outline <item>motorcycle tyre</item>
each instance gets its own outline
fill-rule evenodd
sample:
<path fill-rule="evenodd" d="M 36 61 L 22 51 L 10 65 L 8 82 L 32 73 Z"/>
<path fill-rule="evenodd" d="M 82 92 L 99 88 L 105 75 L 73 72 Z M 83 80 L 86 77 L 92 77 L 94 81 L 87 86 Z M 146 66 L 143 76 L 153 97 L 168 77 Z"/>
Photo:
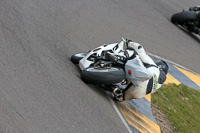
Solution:
<path fill-rule="evenodd" d="M 112 67 L 109 69 L 95 69 L 94 67 L 90 67 L 88 68 L 87 68 L 81 71 L 81 78 L 85 83 L 90 84 L 109 84 L 118 83 L 122 81 L 125 77 L 125 73 L 123 69 L 119 67 Z"/>
<path fill-rule="evenodd" d="M 79 64 L 79 61 L 86 56 L 87 53 L 77 53 L 79 54 L 75 54 L 71 56 L 71 61 L 75 64 Z"/>
<path fill-rule="evenodd" d="M 184 22 L 196 21 L 198 14 L 194 12 L 190 11 L 185 11 L 183 12 L 177 13 L 173 15 L 172 14 L 171 21 L 172 23 L 179 24 L 186 23 Z"/>

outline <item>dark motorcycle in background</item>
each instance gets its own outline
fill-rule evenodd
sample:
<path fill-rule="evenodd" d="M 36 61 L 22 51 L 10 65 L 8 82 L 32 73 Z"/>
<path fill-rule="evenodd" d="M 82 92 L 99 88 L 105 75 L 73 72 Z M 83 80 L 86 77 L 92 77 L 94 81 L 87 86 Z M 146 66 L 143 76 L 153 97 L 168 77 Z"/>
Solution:
<path fill-rule="evenodd" d="M 197 6 L 189 8 L 189 11 L 185 11 L 183 10 L 182 12 L 174 14 L 173 16 L 172 14 L 171 21 L 171 22 L 175 24 L 175 25 L 179 25 L 184 28 L 188 30 L 190 32 L 200 35 L 200 6 Z"/>

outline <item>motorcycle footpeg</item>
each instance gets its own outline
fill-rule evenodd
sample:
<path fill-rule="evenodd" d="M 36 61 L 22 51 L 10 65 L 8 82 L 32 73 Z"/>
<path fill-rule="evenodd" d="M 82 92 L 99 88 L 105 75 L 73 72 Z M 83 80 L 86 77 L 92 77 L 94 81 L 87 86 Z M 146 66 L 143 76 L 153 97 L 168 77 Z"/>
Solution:
<path fill-rule="evenodd" d="M 123 96 L 123 94 L 122 90 L 117 87 L 117 89 L 116 87 L 113 91 L 114 96 L 118 98 L 122 96 Z"/>

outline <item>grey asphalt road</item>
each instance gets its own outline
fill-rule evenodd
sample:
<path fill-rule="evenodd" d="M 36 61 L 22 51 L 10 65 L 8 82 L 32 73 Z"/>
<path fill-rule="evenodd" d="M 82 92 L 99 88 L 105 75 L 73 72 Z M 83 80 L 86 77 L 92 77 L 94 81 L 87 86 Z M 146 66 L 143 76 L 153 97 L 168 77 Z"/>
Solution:
<path fill-rule="evenodd" d="M 148 52 L 155 54 L 184 66 L 200 74 L 200 40 L 177 27 L 169 21 L 171 15 L 182 10 L 198 4 L 198 0 L 150 0 L 108 0 L 24 0 L 1 0 L 0 3 L 0 132 L 3 133 L 90 133 L 120 133 L 128 132 L 116 113 L 104 92 L 91 85 L 86 84 L 80 80 L 79 70 L 69 59 L 72 54 L 79 52 L 84 52 L 101 44 L 118 42 L 124 37 L 142 44 Z"/>

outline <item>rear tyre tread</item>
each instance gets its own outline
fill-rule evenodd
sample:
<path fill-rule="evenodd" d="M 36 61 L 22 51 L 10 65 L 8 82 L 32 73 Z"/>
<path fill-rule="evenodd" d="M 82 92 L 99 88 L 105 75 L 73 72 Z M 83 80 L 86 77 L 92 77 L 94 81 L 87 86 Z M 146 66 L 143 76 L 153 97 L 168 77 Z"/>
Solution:
<path fill-rule="evenodd" d="M 81 78 L 85 83 L 92 84 L 107 84 L 118 83 L 122 81 L 125 77 L 125 73 L 123 69 L 118 67 L 114 67 L 112 68 L 117 68 L 117 70 L 116 71 L 100 72 L 86 71 L 89 69 L 84 69 L 81 73 Z M 88 67 L 91 68 L 93 67 Z"/>

